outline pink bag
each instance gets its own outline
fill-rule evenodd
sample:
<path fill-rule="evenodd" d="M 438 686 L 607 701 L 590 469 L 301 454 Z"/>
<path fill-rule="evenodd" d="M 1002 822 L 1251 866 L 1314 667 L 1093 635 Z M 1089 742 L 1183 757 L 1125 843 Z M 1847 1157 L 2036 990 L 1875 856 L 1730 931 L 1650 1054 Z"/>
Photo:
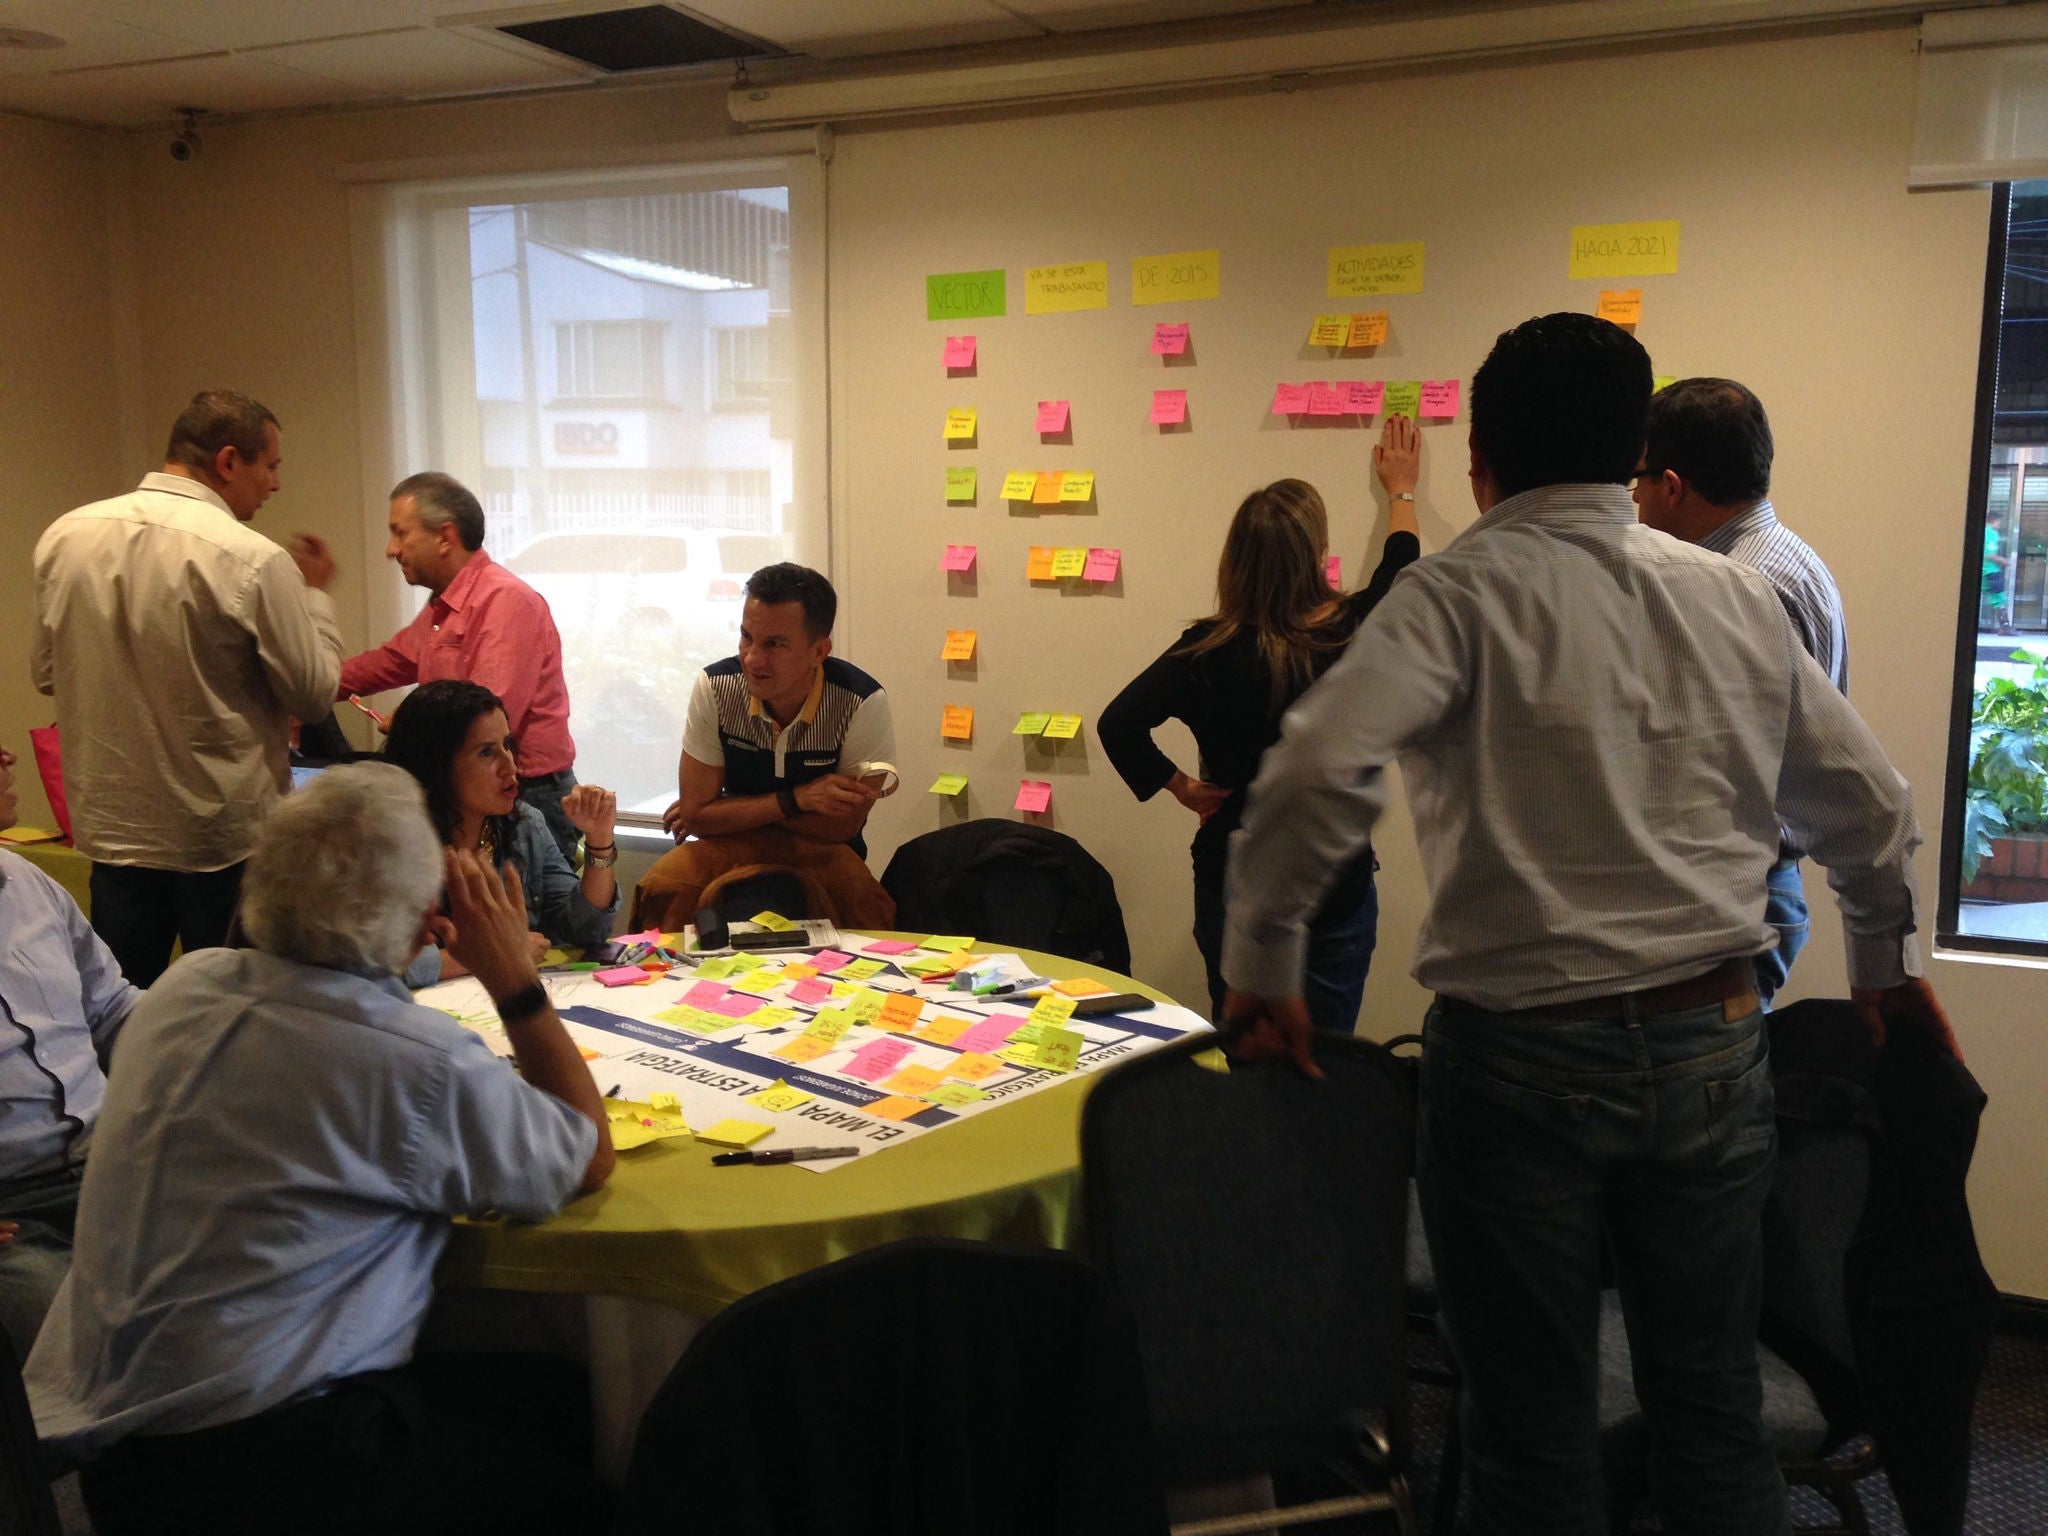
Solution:
<path fill-rule="evenodd" d="M 66 844 L 72 841 L 72 829 L 65 792 L 58 728 L 54 725 L 44 728 L 32 728 L 29 733 L 32 748 L 53 816 Z"/>

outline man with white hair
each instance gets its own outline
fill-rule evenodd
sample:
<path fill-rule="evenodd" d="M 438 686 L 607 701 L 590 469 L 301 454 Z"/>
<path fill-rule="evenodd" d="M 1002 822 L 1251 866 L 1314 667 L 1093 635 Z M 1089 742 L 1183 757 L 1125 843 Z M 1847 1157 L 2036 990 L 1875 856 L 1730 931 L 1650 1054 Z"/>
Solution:
<path fill-rule="evenodd" d="M 60 1456 L 86 1462 L 81 1487 L 99 1532 L 599 1531 L 606 1516 L 590 1470 L 587 1401 L 567 1366 L 514 1356 L 412 1357 L 451 1215 L 491 1210 L 533 1221 L 603 1184 L 614 1162 L 600 1095 L 541 985 L 529 950 L 522 897 L 470 855 L 441 852 L 415 780 L 393 765 L 336 767 L 278 808 L 247 865 L 240 914 L 254 948 L 188 954 L 147 995 L 128 1021 L 80 1199 L 73 1262 L 24 1372 L 40 1436 Z M 395 977 L 430 933 L 452 949 L 489 992 L 515 1052 L 517 1075 L 446 1014 L 414 1004 Z M 445 878 L 449 917 L 431 917 Z"/>

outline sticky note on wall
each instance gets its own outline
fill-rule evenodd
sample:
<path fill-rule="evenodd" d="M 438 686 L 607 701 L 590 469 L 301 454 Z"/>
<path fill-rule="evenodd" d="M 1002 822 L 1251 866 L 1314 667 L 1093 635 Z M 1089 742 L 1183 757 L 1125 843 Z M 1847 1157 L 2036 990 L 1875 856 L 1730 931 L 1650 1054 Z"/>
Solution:
<path fill-rule="evenodd" d="M 1283 384 L 1277 384 L 1270 414 L 1289 415 L 1305 413 L 1308 407 L 1310 386 L 1306 384 Z"/>
<path fill-rule="evenodd" d="M 1082 716 L 1078 714 L 1060 714 L 1056 713 L 1049 716 L 1043 732 L 1044 737 L 1050 739 L 1073 739 L 1078 735 L 1082 725 Z"/>
<path fill-rule="evenodd" d="M 948 369 L 966 369 L 974 366 L 977 348 L 976 337 L 972 335 L 946 337 L 943 354 L 944 366 Z"/>
<path fill-rule="evenodd" d="M 1421 417 L 1440 419 L 1455 417 L 1458 413 L 1460 400 L 1460 380 L 1423 381 L 1418 404 L 1418 412 Z"/>
<path fill-rule="evenodd" d="M 963 503 L 975 501 L 977 493 L 977 470 L 974 466 L 950 467 L 946 470 L 946 499 L 948 503 Z"/>
<path fill-rule="evenodd" d="M 1314 416 L 1335 416 L 1345 414 L 1345 392 L 1337 385 L 1321 381 L 1308 384 L 1307 414 Z"/>
<path fill-rule="evenodd" d="M 1035 505 L 1057 505 L 1061 499 L 1062 471 L 1039 471 L 1031 500 Z"/>
<path fill-rule="evenodd" d="M 974 658 L 979 633 L 974 630 L 948 630 L 942 652 L 942 661 L 965 661 Z"/>
<path fill-rule="evenodd" d="M 1035 430 L 1040 434 L 1056 434 L 1067 429 L 1071 404 L 1066 400 L 1041 400 L 1038 404 Z"/>
<path fill-rule="evenodd" d="M 1190 327 L 1187 322 L 1175 323 L 1160 323 L 1155 326 L 1150 349 L 1154 355 L 1168 356 L 1185 355 L 1189 340 Z"/>
<path fill-rule="evenodd" d="M 929 793 L 950 797 L 957 796 L 968 787 L 968 779 L 966 775 L 939 775 L 931 787 Z"/>
<path fill-rule="evenodd" d="M 1342 586 L 1341 563 L 1341 556 L 1333 554 L 1326 557 L 1325 568 L 1326 578 L 1330 587 L 1341 591 Z"/>
<path fill-rule="evenodd" d="M 942 739 L 971 740 L 973 732 L 974 709 L 969 706 L 947 705 L 942 708 Z"/>
<path fill-rule="evenodd" d="M 1345 345 L 1352 348 L 1377 347 L 1385 342 L 1390 318 L 1385 310 L 1367 313 L 1353 314 L 1349 317 L 1348 333 Z"/>
<path fill-rule="evenodd" d="M 1060 501 L 1065 502 L 1085 502 L 1091 499 L 1094 493 L 1095 473 L 1091 471 L 1067 471 L 1062 473 L 1060 481 Z"/>
<path fill-rule="evenodd" d="M 1051 546 L 1033 546 L 1029 550 L 1027 564 L 1027 579 L 1032 581 L 1053 580 L 1053 564 L 1056 552 Z"/>
<path fill-rule="evenodd" d="M 1679 220 L 1664 220 L 1573 227 L 1570 234 L 1568 276 L 1575 279 L 1675 273 L 1678 269 L 1679 245 Z"/>
<path fill-rule="evenodd" d="M 1634 326 L 1640 323 L 1642 304 L 1642 289 L 1602 290 L 1596 311 L 1597 317 L 1622 326 Z"/>
<path fill-rule="evenodd" d="M 1052 794 L 1052 785 L 1046 781 L 1026 781 L 1021 782 L 1014 808 L 1027 813 L 1042 813 L 1048 810 Z"/>
<path fill-rule="evenodd" d="M 1086 565 L 1082 574 L 1085 580 L 1093 582 L 1112 582 L 1116 580 L 1120 569 L 1120 550 L 1111 548 L 1090 548 L 1088 552 Z"/>
<path fill-rule="evenodd" d="M 1422 388 L 1421 381 L 1389 381 L 1385 384 L 1384 397 L 1384 410 L 1387 415 L 1403 414 L 1413 418 L 1418 414 Z"/>
<path fill-rule="evenodd" d="M 1185 421 L 1187 412 L 1187 391 L 1183 389 L 1154 390 L 1150 418 L 1151 425 L 1175 425 Z"/>
<path fill-rule="evenodd" d="M 1215 298 L 1220 292 L 1220 250 L 1210 249 L 1185 251 L 1134 258 L 1132 264 L 1132 304 L 1137 305 Z"/>
<path fill-rule="evenodd" d="M 1031 736 L 1042 735 L 1052 718 L 1048 712 L 1026 712 L 1021 714 L 1012 734 Z"/>
<path fill-rule="evenodd" d="M 1340 387 L 1344 396 L 1345 413 L 1366 416 L 1375 415 L 1380 411 L 1386 387 L 1383 381 L 1354 381 L 1345 381 Z"/>
<path fill-rule="evenodd" d="M 975 409 L 949 409 L 946 414 L 944 432 L 944 438 L 949 441 L 971 440 L 976 436 L 978 413 Z"/>
<path fill-rule="evenodd" d="M 1083 547 L 1061 547 L 1055 551 L 1051 571 L 1054 580 L 1081 576 L 1085 569 L 1087 550 Z"/>
<path fill-rule="evenodd" d="M 927 275 L 927 317 L 931 320 L 1003 316 L 1006 312 L 1006 277 L 1002 268 L 983 271 Z"/>
<path fill-rule="evenodd" d="M 1033 471 L 1014 471 L 1006 473 L 1001 490 L 1001 499 L 1027 501 L 1032 499 L 1037 482 L 1037 474 Z"/>
<path fill-rule="evenodd" d="M 940 568 L 942 571 L 964 573 L 972 570 L 976 562 L 977 554 L 977 546 L 970 544 L 949 544 L 942 559 Z"/>
<path fill-rule="evenodd" d="M 1106 261 L 1062 263 L 1025 268 L 1026 314 L 1034 315 L 1106 308 L 1108 304 Z"/>
<path fill-rule="evenodd" d="M 1374 296 L 1423 292 L 1426 250 L 1422 241 L 1328 248 L 1326 286 L 1328 297 Z"/>

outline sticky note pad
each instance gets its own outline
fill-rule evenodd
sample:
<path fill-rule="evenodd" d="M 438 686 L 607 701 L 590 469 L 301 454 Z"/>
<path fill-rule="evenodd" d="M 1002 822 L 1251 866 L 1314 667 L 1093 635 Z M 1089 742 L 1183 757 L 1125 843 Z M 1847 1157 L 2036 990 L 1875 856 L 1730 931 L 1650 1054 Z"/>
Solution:
<path fill-rule="evenodd" d="M 973 658 L 977 646 L 978 630 L 947 630 L 941 658 L 948 661 L 967 661 Z"/>
<path fill-rule="evenodd" d="M 1439 381 L 1426 381 L 1422 384 L 1418 408 L 1420 416 L 1432 418 L 1447 418 L 1456 416 L 1459 410 L 1460 392 L 1460 380 L 1452 379 Z"/>
<path fill-rule="evenodd" d="M 949 369 L 964 369 L 974 366 L 976 355 L 976 337 L 972 335 L 946 337 L 943 354 L 944 366 Z"/>
<path fill-rule="evenodd" d="M 938 1087 L 943 1079 L 942 1073 L 932 1067 L 921 1065 L 912 1065 L 904 1067 L 878 1086 L 888 1092 L 921 1096 Z"/>
<path fill-rule="evenodd" d="M 787 995 L 794 1002 L 809 1005 L 824 1003 L 832 994 L 830 983 L 814 978 L 800 980 L 791 985 Z"/>
<path fill-rule="evenodd" d="M 1307 343 L 1312 346 L 1341 347 L 1346 344 L 1350 331 L 1350 318 L 1343 314 L 1318 314 L 1311 326 Z"/>
<path fill-rule="evenodd" d="M 1043 505 L 1057 505 L 1061 499 L 1060 490 L 1063 475 L 1062 471 L 1039 471 L 1031 499 L 1034 504 Z"/>
<path fill-rule="evenodd" d="M 1043 1030 L 1036 1048 L 1035 1059 L 1036 1065 L 1043 1069 L 1056 1072 L 1069 1072 L 1075 1069 L 1086 1042 L 1084 1036 L 1073 1030 L 1049 1026 Z"/>
<path fill-rule="evenodd" d="M 921 947 L 950 954 L 970 948 L 974 942 L 973 936 L 949 935 L 931 935 L 923 940 Z"/>
<path fill-rule="evenodd" d="M 978 472 L 974 466 L 947 467 L 946 474 L 946 502 L 951 503 L 969 503 L 975 500 L 978 488 Z"/>
<path fill-rule="evenodd" d="M 766 1110 L 777 1112 L 793 1109 L 813 1099 L 813 1095 L 798 1089 L 791 1088 L 782 1079 L 777 1079 L 773 1086 L 746 1097 L 745 1101 Z"/>
<path fill-rule="evenodd" d="M 1030 736 L 1042 735 L 1052 716 L 1047 712 L 1026 712 L 1021 714 L 1011 734 Z"/>
<path fill-rule="evenodd" d="M 929 1021 L 917 1031 L 918 1038 L 940 1045 L 950 1045 L 967 1029 L 971 1026 L 973 1021 L 958 1016 L 941 1014 Z"/>
<path fill-rule="evenodd" d="M 1032 581 L 1053 579 L 1052 567 L 1056 552 L 1052 547 L 1040 546 L 1032 546 L 1029 551 L 1027 565 L 1027 579 Z"/>
<path fill-rule="evenodd" d="M 950 1108 L 958 1108 L 989 1097 L 985 1092 L 966 1083 L 956 1082 L 946 1082 L 922 1095 L 926 1102 Z"/>
<path fill-rule="evenodd" d="M 608 987 L 644 984 L 653 980 L 653 975 L 635 964 L 596 971 L 593 979 Z"/>
<path fill-rule="evenodd" d="M 978 411 L 971 409 L 949 409 L 946 414 L 944 436 L 947 441 L 975 439 L 977 431 Z"/>
<path fill-rule="evenodd" d="M 966 775 L 939 775 L 930 788 L 929 793 L 951 797 L 959 795 L 967 788 L 969 782 Z"/>
<path fill-rule="evenodd" d="M 972 1050 L 959 1055 L 946 1069 L 946 1076 L 973 1082 L 981 1081 L 1001 1070 L 1002 1063 L 991 1054 Z"/>
<path fill-rule="evenodd" d="M 1107 308 L 1107 263 L 1096 261 L 1063 263 L 1025 268 L 1026 313 L 1032 315 Z"/>
<path fill-rule="evenodd" d="M 1056 579 L 1062 579 L 1082 576 L 1085 570 L 1087 554 L 1086 547 L 1060 547 L 1055 552 L 1051 569 L 1052 576 Z"/>
<path fill-rule="evenodd" d="M 1044 737 L 1054 739 L 1072 739 L 1079 735 L 1082 724 L 1082 715 L 1075 713 L 1056 713 L 1049 716 L 1043 733 Z"/>
<path fill-rule="evenodd" d="M 1404 414 L 1413 418 L 1418 414 L 1422 385 L 1419 381 L 1388 381 L 1384 389 L 1384 409 L 1387 415 Z"/>
<path fill-rule="evenodd" d="M 1337 416 L 1345 413 L 1345 392 L 1337 386 L 1326 382 L 1312 382 L 1308 387 L 1309 395 L 1306 413 L 1312 416 Z"/>
<path fill-rule="evenodd" d="M 1038 402 L 1035 430 L 1040 434 L 1055 434 L 1066 430 L 1069 418 L 1070 404 L 1068 400 L 1042 400 Z"/>
<path fill-rule="evenodd" d="M 1037 1000 L 1029 1017 L 1031 1022 L 1041 1026 L 1063 1026 L 1073 1014 L 1076 1004 L 1073 998 L 1051 992 Z"/>
<path fill-rule="evenodd" d="M 791 1039 L 771 1054 L 799 1065 L 813 1061 L 834 1049 L 834 1044 L 806 1032 Z"/>
<path fill-rule="evenodd" d="M 1037 481 L 1036 471 L 1012 471 L 1005 474 L 1000 496 L 1005 500 L 1030 500 L 1033 496 Z"/>
<path fill-rule="evenodd" d="M 1220 293 L 1220 253 L 1216 248 L 1133 258 L 1132 264 L 1132 304 L 1139 305 L 1214 298 Z"/>
<path fill-rule="evenodd" d="M 892 1121 L 901 1121 L 930 1108 L 922 1099 L 901 1095 L 892 1095 L 861 1107 L 864 1112 L 877 1118 Z"/>
<path fill-rule="evenodd" d="M 1678 269 L 1679 221 L 1666 220 L 1572 227 L 1570 238 L 1568 276 L 1575 279 L 1675 273 Z"/>
<path fill-rule="evenodd" d="M 1328 249 L 1326 290 L 1329 297 L 1377 296 L 1387 294 L 1418 293 L 1424 290 L 1425 244 L 1419 241 L 1356 246 L 1332 247 Z"/>
<path fill-rule="evenodd" d="M 1090 548 L 1087 553 L 1087 560 L 1082 574 L 1084 579 L 1091 582 L 1111 582 L 1116 580 L 1120 569 L 1121 551 L 1113 548 Z"/>
<path fill-rule="evenodd" d="M 1062 473 L 1060 484 L 1060 501 L 1065 502 L 1086 502 L 1094 495 L 1095 474 L 1091 471 L 1068 471 Z"/>
<path fill-rule="evenodd" d="M 942 571 L 964 573 L 973 570 L 977 557 L 977 546 L 972 544 L 948 544 L 939 566 Z"/>
<path fill-rule="evenodd" d="M 1344 381 L 1341 386 L 1344 396 L 1345 413 L 1366 416 L 1377 415 L 1381 408 L 1386 386 L 1382 381 L 1354 381 Z"/>
<path fill-rule="evenodd" d="M 942 739 L 957 740 L 972 740 L 974 711 L 971 706 L 945 705 L 942 714 Z"/>
<path fill-rule="evenodd" d="M 1042 813 L 1048 810 L 1052 794 L 1052 786 L 1049 781 L 1021 781 L 1014 808 L 1029 813 Z"/>
<path fill-rule="evenodd" d="M 1331 589 L 1342 590 L 1341 556 L 1333 554 L 1326 557 L 1325 566 L 1326 579 Z"/>
<path fill-rule="evenodd" d="M 987 271 L 927 274 L 927 318 L 931 320 L 1004 316 L 1006 312 L 1006 274 L 1001 268 Z"/>
<path fill-rule="evenodd" d="M 1619 325 L 1632 326 L 1640 323 L 1642 303 L 1642 289 L 1604 290 L 1600 293 L 1596 312 L 1597 317 Z"/>
<path fill-rule="evenodd" d="M 1304 413 L 1308 409 L 1310 386 L 1306 384 L 1296 384 L 1280 383 L 1276 387 L 1270 414 L 1291 415 Z"/>
<path fill-rule="evenodd" d="M 829 1047 L 836 1044 L 853 1025 L 854 1020 L 851 1014 L 842 1009 L 830 1008 L 820 1010 L 804 1033 Z"/>
<path fill-rule="evenodd" d="M 1349 317 L 1345 346 L 1355 348 L 1380 346 L 1385 342 L 1390 318 L 1385 310 L 1367 313 L 1354 314 Z"/>
<path fill-rule="evenodd" d="M 696 1133 L 697 1139 L 716 1145 L 734 1148 L 745 1148 L 771 1134 L 774 1129 L 772 1125 L 735 1119 L 725 1119 L 706 1129 Z"/>
<path fill-rule="evenodd" d="M 1163 356 L 1181 355 L 1185 353 L 1189 338 L 1189 323 L 1160 323 L 1155 326 L 1151 347 L 1152 354 Z"/>

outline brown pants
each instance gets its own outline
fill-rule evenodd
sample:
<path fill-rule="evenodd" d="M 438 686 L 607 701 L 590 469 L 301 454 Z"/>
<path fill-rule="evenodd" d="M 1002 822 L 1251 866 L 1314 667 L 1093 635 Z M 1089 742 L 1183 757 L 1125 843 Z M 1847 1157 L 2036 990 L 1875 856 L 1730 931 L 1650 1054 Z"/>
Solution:
<path fill-rule="evenodd" d="M 760 828 L 749 832 L 692 840 L 663 855 L 640 881 L 634 893 L 628 931 L 675 931 L 692 922 L 700 908 L 716 901 L 716 888 L 730 880 L 772 869 L 791 870 L 805 887 L 812 903 L 810 914 L 852 929 L 892 929 L 895 921 L 895 903 L 849 846 L 802 837 L 781 828 Z"/>

